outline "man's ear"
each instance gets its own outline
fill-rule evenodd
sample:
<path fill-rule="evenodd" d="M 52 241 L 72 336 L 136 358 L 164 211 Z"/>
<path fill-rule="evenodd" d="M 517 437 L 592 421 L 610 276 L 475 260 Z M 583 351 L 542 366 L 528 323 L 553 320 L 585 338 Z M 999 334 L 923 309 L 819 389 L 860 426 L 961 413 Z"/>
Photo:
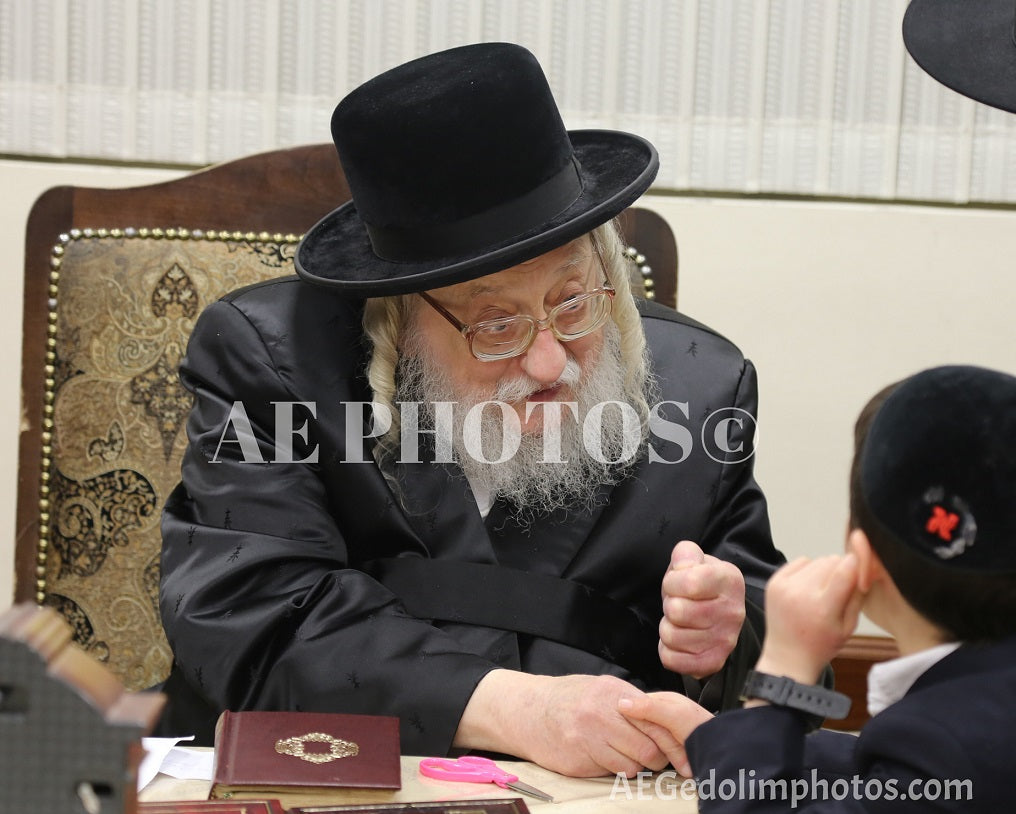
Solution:
<path fill-rule="evenodd" d="M 846 549 L 854 554 L 858 562 L 858 577 L 857 582 L 858 588 L 862 593 L 866 593 L 870 590 L 872 583 L 882 578 L 886 573 L 880 559 L 873 549 L 869 539 L 864 531 L 858 528 L 854 528 L 848 533 Z"/>

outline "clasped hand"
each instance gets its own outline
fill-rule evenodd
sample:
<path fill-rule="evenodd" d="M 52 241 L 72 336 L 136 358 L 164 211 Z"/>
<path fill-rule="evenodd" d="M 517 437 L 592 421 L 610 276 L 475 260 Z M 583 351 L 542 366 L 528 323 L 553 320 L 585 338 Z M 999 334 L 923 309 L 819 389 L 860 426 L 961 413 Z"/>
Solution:
<path fill-rule="evenodd" d="M 683 734 L 712 715 L 689 699 L 669 693 L 647 695 L 628 682 L 610 675 L 541 676 L 496 669 L 482 679 L 462 716 L 455 743 L 460 747 L 507 752 L 573 777 L 619 773 L 631 776 L 643 768 L 660 770 L 671 760 L 678 769 L 683 769 Z M 700 679 L 720 670 L 736 644 L 745 616 L 745 583 L 737 566 L 705 554 L 697 544 L 682 540 L 673 550 L 670 567 L 662 580 L 664 617 L 660 625 L 660 659 L 668 669 Z M 649 719 L 655 713 L 643 711 L 647 703 L 653 710 L 664 698 L 678 698 L 659 721 L 640 719 L 639 712 Z"/>

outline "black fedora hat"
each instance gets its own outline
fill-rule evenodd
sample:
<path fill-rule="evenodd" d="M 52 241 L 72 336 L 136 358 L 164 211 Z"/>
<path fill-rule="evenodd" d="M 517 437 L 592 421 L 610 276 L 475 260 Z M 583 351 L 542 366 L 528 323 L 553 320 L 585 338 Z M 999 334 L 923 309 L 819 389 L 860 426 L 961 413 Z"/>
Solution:
<path fill-rule="evenodd" d="M 921 556 L 944 567 L 971 572 L 1016 572 L 1016 454 L 1016 378 L 1007 373 L 969 365 L 948 365 L 922 371 L 900 382 L 877 411 L 865 440 L 860 459 L 860 485 L 863 499 L 874 517 L 899 540 Z"/>
<path fill-rule="evenodd" d="M 296 270 L 304 280 L 353 295 L 367 297 L 413 292 L 453 284 L 511 267 L 565 244 L 619 214 L 649 187 L 658 169 L 658 154 L 647 140 L 623 132 L 598 130 L 566 131 L 538 60 L 523 47 L 505 42 L 462 46 L 413 60 L 375 77 L 345 96 L 332 116 L 332 135 L 354 200 L 328 214 L 307 232 L 296 251 Z"/>
<path fill-rule="evenodd" d="M 903 22 L 903 39 L 910 54 L 922 69 L 946 86 L 977 101 L 1011 112 L 1016 112 L 1016 2 L 1012 0 L 912 0 L 906 11 Z"/>

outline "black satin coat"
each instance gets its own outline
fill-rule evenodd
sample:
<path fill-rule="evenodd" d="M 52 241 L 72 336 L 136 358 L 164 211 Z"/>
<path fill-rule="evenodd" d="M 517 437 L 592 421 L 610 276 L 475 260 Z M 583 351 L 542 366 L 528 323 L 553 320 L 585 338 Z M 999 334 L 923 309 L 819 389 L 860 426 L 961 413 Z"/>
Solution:
<path fill-rule="evenodd" d="M 756 408 L 756 372 L 735 346 L 707 328 L 660 305 L 644 307 L 644 324 L 662 394 L 668 425 L 651 442 L 658 457 L 675 463 L 648 462 L 646 448 L 631 477 L 601 494 L 601 505 L 591 511 L 560 513 L 521 529 L 495 507 L 485 524 L 465 481 L 449 464 L 398 464 L 396 476 L 405 494 L 395 494 L 365 448 L 366 463 L 350 463 L 360 444 L 346 444 L 348 403 L 370 401 L 358 304 L 291 278 L 242 289 L 207 308 L 196 325 L 180 375 L 195 397 L 181 484 L 168 499 L 163 518 L 161 612 L 177 666 L 167 688 L 176 735 L 202 730 L 200 722 L 178 717 L 191 690 L 209 703 L 210 710 L 255 708 L 360 712 L 399 715 L 404 754 L 447 753 L 463 709 L 481 676 L 498 666 L 545 674 L 617 674 L 647 688 L 686 690 L 713 706 L 734 698 L 759 646 L 763 582 L 783 558 L 772 546 L 764 498 L 753 478 L 749 451 Z M 651 635 L 628 645 L 640 659 L 618 659 L 605 643 L 582 649 L 567 641 L 575 630 L 594 642 L 610 623 L 575 609 L 554 620 L 561 638 L 473 624 L 457 610 L 444 619 L 414 617 L 400 597 L 368 573 L 379 558 L 499 565 L 541 576 L 620 609 L 645 625 Z M 659 668 L 654 632 L 662 615 L 660 586 L 674 543 L 686 538 L 741 567 L 747 581 L 749 620 L 726 670 L 702 686 Z M 413 582 L 413 590 L 434 598 L 461 596 L 502 615 L 540 615 L 540 590 L 516 608 L 494 607 L 509 600 L 466 583 L 447 585 L 441 574 Z M 307 424 L 307 444 L 294 434 L 293 461 L 316 449 L 317 463 L 277 463 L 275 402 L 313 403 L 316 415 L 295 407 L 294 428 Z M 235 402 L 241 402 L 265 462 L 246 462 L 236 438 Z M 716 442 L 717 417 L 741 419 L 720 424 L 727 433 Z"/>

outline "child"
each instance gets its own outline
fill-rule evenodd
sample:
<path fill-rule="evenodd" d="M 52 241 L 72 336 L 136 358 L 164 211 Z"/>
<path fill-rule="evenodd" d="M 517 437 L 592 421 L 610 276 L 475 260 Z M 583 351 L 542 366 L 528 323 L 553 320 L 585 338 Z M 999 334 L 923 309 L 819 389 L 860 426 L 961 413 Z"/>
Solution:
<path fill-rule="evenodd" d="M 804 687 L 785 700 L 775 696 L 769 679 L 747 680 L 744 708 L 713 717 L 681 695 L 661 693 L 619 703 L 621 711 L 657 738 L 678 770 L 694 770 L 702 811 L 1012 811 L 1016 734 L 1016 377 L 982 368 L 949 365 L 925 371 L 879 393 L 863 410 L 857 422 L 850 488 L 850 522 L 845 555 L 793 561 L 772 576 L 766 593 L 767 630 L 756 673 L 788 677 Z M 875 666 L 869 677 L 869 709 L 873 716 L 858 736 L 824 730 L 806 736 L 807 710 L 828 699 L 826 690 L 808 687 L 851 635 L 861 611 L 895 637 L 901 657 Z"/>

